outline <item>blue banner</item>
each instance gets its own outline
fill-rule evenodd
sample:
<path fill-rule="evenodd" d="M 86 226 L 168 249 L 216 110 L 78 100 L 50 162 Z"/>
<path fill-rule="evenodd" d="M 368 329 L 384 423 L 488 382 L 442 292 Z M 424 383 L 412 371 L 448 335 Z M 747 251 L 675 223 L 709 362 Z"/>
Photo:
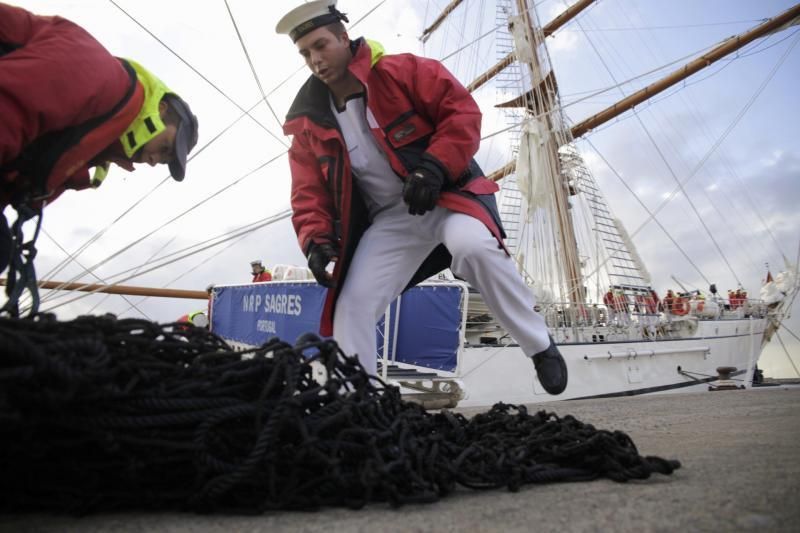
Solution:
<path fill-rule="evenodd" d="M 458 286 L 435 285 L 431 286 L 418 286 L 409 290 L 393 303 L 390 311 L 391 315 L 389 346 L 389 360 L 440 370 L 455 371 L 457 364 L 457 356 L 460 340 L 462 287 Z M 384 315 L 378 325 L 378 353 L 383 355 L 383 327 Z M 400 319 L 396 345 L 393 355 L 395 323 L 399 299 Z"/>
<path fill-rule="evenodd" d="M 292 344 L 299 336 L 307 332 L 318 333 L 321 315 L 327 289 L 312 282 L 271 282 L 248 285 L 215 287 L 212 311 L 212 331 L 227 340 L 254 346 L 258 346 L 275 337 Z M 463 285 L 420 285 L 407 291 L 390 308 L 389 348 L 389 360 L 435 369 L 450 371 L 456 370 L 461 328 Z M 376 325 L 376 357 L 383 357 L 385 316 Z M 398 301 L 400 320 L 395 342 L 395 322 L 398 312 Z"/>
<path fill-rule="evenodd" d="M 294 343 L 298 336 L 308 332 L 318 333 L 320 320 L 327 289 L 314 283 L 262 283 L 238 286 L 220 286 L 214 288 L 211 330 L 226 339 L 254 346 L 259 346 L 275 336 L 286 342 Z"/>

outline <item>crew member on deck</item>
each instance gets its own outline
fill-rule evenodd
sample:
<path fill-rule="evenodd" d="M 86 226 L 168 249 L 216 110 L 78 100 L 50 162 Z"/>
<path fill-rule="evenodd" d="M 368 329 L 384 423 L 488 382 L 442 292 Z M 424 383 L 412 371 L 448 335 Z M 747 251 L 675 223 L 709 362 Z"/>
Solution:
<path fill-rule="evenodd" d="M 192 312 L 188 313 L 180 317 L 176 322 L 187 323 L 197 327 L 203 328 L 207 328 L 209 326 L 209 322 L 208 317 L 205 310 L 199 310 Z"/>
<path fill-rule="evenodd" d="M 663 301 L 664 306 L 666 314 L 671 314 L 673 311 L 675 303 L 675 296 L 672 290 L 670 288 L 666 294 Z"/>
<path fill-rule="evenodd" d="M 608 325 L 611 325 L 614 321 L 616 314 L 615 309 L 615 305 L 614 294 L 611 288 L 604 294 L 603 298 L 603 302 L 606 307 L 608 315 Z"/>
<path fill-rule="evenodd" d="M 485 178 L 473 157 L 479 147 L 481 112 L 470 94 L 440 62 L 411 54 L 385 55 L 381 44 L 361 38 L 351 40 L 342 22 L 349 22 L 333 0 L 320 0 L 299 5 L 280 20 L 275 30 L 289 35 L 312 73 L 289 110 L 283 132 L 293 136 L 289 156 L 292 179 L 293 224 L 309 267 L 320 284 L 330 288 L 323 312 L 321 334 L 334 336 L 346 354 L 357 354 L 361 364 L 372 376 L 377 372 L 375 321 L 403 290 L 447 268 L 479 290 L 493 314 L 532 359 L 541 385 L 551 394 L 560 394 L 567 385 L 567 367 L 540 314 L 533 311 L 535 300 L 505 248 L 494 195 L 499 186 Z M 326 268 L 334 262 L 332 274 Z"/>
<path fill-rule="evenodd" d="M 251 265 L 251 273 L 253 276 L 252 283 L 272 281 L 272 277 L 271 272 L 264 267 L 261 260 L 255 260 L 250 263 Z"/>
<path fill-rule="evenodd" d="M 52 203 L 65 189 L 81 189 L 100 186 L 112 162 L 132 172 L 134 163 L 167 164 L 174 179 L 180 181 L 184 179 L 187 155 L 197 142 L 198 129 L 197 120 L 186 103 L 155 76 L 136 62 L 114 57 L 86 31 L 68 20 L 55 16 L 37 16 L 21 8 L 0 3 L 0 184 L 0 273 L 5 269 L 20 246 L 21 232 L 11 232 L 2 210 L 9 205 L 16 207 L 20 221 L 34 217 L 46 203 Z M 92 178 L 89 173 L 90 167 L 96 169 Z"/>

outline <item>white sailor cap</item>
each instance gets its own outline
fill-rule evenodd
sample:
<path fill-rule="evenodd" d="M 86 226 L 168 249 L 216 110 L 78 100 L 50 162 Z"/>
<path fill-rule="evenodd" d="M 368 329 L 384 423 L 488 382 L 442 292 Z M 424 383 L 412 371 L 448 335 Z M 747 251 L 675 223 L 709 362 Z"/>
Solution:
<path fill-rule="evenodd" d="M 305 3 L 295 8 L 288 13 L 280 20 L 276 26 L 276 32 L 280 34 L 288 34 L 294 43 L 303 36 L 320 27 L 339 21 L 349 22 L 347 16 L 336 9 L 336 0 L 317 0 L 311 2 Z"/>

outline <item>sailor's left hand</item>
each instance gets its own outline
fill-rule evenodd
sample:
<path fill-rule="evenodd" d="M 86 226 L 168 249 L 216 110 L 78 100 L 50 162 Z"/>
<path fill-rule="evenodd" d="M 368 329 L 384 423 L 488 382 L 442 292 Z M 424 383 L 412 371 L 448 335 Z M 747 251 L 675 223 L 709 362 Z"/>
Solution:
<path fill-rule="evenodd" d="M 439 175 L 421 166 L 406 176 L 403 192 L 403 200 L 409 207 L 409 214 L 414 215 L 423 215 L 434 208 L 440 195 L 443 182 L 443 178 Z"/>

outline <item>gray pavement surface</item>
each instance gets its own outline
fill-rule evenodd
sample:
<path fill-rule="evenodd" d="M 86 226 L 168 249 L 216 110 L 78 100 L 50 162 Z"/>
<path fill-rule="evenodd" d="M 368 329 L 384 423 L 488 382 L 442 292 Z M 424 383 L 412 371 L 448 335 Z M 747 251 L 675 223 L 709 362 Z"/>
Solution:
<path fill-rule="evenodd" d="M 407 506 L 397 509 L 375 504 L 361 510 L 329 509 L 311 513 L 279 512 L 256 516 L 205 516 L 181 513 L 125 513 L 96 515 L 80 518 L 46 515 L 0 515 L 0 531 L 19 532 L 227 532 L 447 532 L 542 532 L 757 531 L 761 532 L 800 531 L 800 388 L 775 387 L 767 389 L 561 402 L 539 406 L 560 415 L 571 414 L 600 428 L 623 430 L 631 436 L 642 454 L 680 459 L 683 467 L 671 476 L 655 476 L 649 480 L 622 484 L 605 481 L 529 486 L 514 494 L 506 490 L 479 492 L 463 489 L 436 504 Z M 461 409 L 468 416 L 486 409 Z"/>

